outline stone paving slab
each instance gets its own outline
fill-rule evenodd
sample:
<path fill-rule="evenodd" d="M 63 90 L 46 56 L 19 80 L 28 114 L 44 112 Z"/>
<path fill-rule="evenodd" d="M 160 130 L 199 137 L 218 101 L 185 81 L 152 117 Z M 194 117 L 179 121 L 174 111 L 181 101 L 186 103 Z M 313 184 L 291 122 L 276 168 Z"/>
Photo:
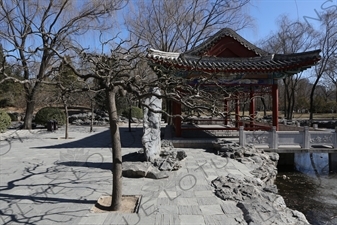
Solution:
<path fill-rule="evenodd" d="M 89 210 L 101 195 L 109 195 L 111 191 L 112 176 L 111 169 L 111 154 L 108 128 L 102 127 L 95 128 L 96 132 L 89 133 L 89 127 L 75 127 L 71 126 L 70 135 L 73 139 L 67 140 L 61 139 L 63 132 L 62 128 L 54 132 L 36 131 L 20 131 L 1 134 L 0 169 L 0 224 L 145 224 L 238 224 L 243 221 L 242 212 L 235 206 L 234 202 L 225 202 L 216 197 L 211 186 L 211 180 L 220 175 L 235 174 L 242 176 L 246 175 L 250 172 L 244 165 L 234 161 L 229 161 L 203 149 L 184 149 L 188 156 L 182 163 L 183 167 L 178 171 L 171 172 L 170 177 L 165 179 L 155 180 L 144 178 L 133 179 L 129 178 L 123 178 L 123 195 L 143 195 L 138 214 L 106 213 L 92 214 Z M 123 155 L 141 150 L 141 136 L 142 128 L 133 128 L 134 132 L 127 132 L 127 128 L 121 128 L 122 148 Z M 10 150 L 2 151 L 4 146 Z M 4 140 L 11 138 L 10 143 Z"/>
<path fill-rule="evenodd" d="M 177 225 L 175 224 L 180 224 L 180 220 L 178 214 L 179 213 L 174 213 L 176 214 L 156 214 L 155 223 L 157 225 L 168 224 Z"/>
<path fill-rule="evenodd" d="M 229 217 L 225 215 L 206 215 L 204 216 L 205 224 L 210 225 L 234 225 L 243 224 L 239 222 L 234 218 Z"/>
<path fill-rule="evenodd" d="M 189 224 L 197 225 L 201 225 L 205 224 L 204 217 L 201 215 L 179 215 L 179 220 L 180 218 L 181 225 L 191 225 Z"/>
<path fill-rule="evenodd" d="M 220 205 L 216 204 L 218 205 L 201 205 L 199 206 L 202 212 L 202 215 L 223 215 L 223 212 L 220 206 Z"/>

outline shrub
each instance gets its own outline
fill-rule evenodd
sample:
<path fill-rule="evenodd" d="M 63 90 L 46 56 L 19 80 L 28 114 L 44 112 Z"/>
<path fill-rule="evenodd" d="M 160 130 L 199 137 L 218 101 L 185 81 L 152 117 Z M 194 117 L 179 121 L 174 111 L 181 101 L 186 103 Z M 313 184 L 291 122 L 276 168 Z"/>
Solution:
<path fill-rule="evenodd" d="M 21 118 L 20 114 L 16 112 L 11 112 L 13 113 L 8 113 L 9 117 L 10 115 L 11 121 L 19 121 Z"/>
<path fill-rule="evenodd" d="M 37 113 L 35 117 L 35 123 L 38 124 L 46 126 L 49 120 L 56 120 L 60 126 L 64 125 L 66 120 L 66 117 L 64 112 L 58 108 L 52 107 L 47 107 L 40 109 Z"/>
<path fill-rule="evenodd" d="M 133 117 L 139 119 L 143 119 L 143 110 L 137 107 L 133 106 L 131 108 L 131 117 Z M 127 109 L 125 109 L 122 114 L 122 116 L 127 117 L 125 118 L 129 118 L 129 108 Z"/>
<path fill-rule="evenodd" d="M 0 132 L 2 132 L 6 131 L 6 129 L 10 126 L 11 122 L 11 118 L 10 117 L 5 111 L 1 110 L 0 111 Z"/>

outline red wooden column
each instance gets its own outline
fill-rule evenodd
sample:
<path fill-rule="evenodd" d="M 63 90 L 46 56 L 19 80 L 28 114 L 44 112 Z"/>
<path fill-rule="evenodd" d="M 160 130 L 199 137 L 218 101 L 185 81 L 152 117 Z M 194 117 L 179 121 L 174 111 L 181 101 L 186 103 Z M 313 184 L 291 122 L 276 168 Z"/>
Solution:
<path fill-rule="evenodd" d="M 228 125 L 228 113 L 229 109 L 228 111 L 229 107 L 229 103 L 227 99 L 225 99 L 224 102 L 224 113 L 225 111 L 224 115 L 225 113 L 225 118 L 224 125 Z"/>
<path fill-rule="evenodd" d="M 173 117 L 173 124 L 175 128 L 175 133 L 176 137 L 181 137 L 181 118 L 179 117 Z M 172 114 L 175 115 L 181 115 L 181 104 L 178 103 L 174 101 L 172 101 Z"/>
<path fill-rule="evenodd" d="M 275 126 L 277 131 L 279 130 L 278 119 L 278 85 L 277 83 L 272 85 L 272 93 L 273 105 L 272 103 L 273 107 L 273 115 L 272 119 L 273 118 L 272 122 L 273 126 Z"/>
<path fill-rule="evenodd" d="M 235 116 L 236 124 L 236 128 L 239 128 L 240 124 L 239 123 L 240 118 L 239 114 L 240 104 L 239 106 L 240 101 L 239 103 L 239 98 L 238 98 L 236 99 L 235 100 Z"/>
<path fill-rule="evenodd" d="M 252 128 L 254 127 L 255 111 L 255 103 L 254 92 L 253 87 L 250 92 L 250 127 Z"/>

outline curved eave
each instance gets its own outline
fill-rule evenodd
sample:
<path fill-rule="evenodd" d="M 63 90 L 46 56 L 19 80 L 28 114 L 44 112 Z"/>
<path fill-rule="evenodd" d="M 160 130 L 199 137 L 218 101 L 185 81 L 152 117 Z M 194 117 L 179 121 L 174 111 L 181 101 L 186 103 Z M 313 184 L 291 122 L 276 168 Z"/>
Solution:
<path fill-rule="evenodd" d="M 219 61 L 214 62 L 210 62 L 206 60 L 189 60 L 178 58 L 166 59 L 168 58 L 157 56 L 148 56 L 152 63 L 162 65 L 166 67 L 173 67 L 179 70 L 201 71 L 205 72 L 209 72 L 236 73 L 263 73 L 280 72 L 290 74 L 295 74 L 303 71 L 309 68 L 317 63 L 321 58 L 315 56 L 311 58 L 300 59 L 296 61 L 286 60 L 286 59 L 258 61 L 251 60 L 231 61 L 227 61 L 223 62 Z"/>

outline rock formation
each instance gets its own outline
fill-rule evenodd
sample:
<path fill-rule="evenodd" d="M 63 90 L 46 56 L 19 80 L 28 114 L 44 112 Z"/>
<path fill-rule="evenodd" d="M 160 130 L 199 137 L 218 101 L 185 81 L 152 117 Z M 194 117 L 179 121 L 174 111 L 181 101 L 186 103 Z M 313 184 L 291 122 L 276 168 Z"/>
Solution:
<path fill-rule="evenodd" d="M 179 169 L 182 167 L 180 161 L 184 159 L 187 156 L 184 150 L 175 150 L 171 141 L 163 140 L 160 150 L 161 149 L 158 155 L 153 162 L 149 162 L 144 159 L 144 151 L 142 150 L 137 152 L 131 153 L 127 156 L 123 156 L 123 176 L 133 178 L 144 177 L 148 178 L 157 179 L 167 178 L 169 175 L 168 171 L 174 171 Z"/>
<path fill-rule="evenodd" d="M 163 140 L 161 146 L 161 150 L 159 155 L 160 156 L 155 159 L 153 163 L 155 167 L 162 171 L 172 171 L 177 170 L 182 167 L 179 161 L 180 161 L 186 157 L 187 156 L 185 152 L 185 151 L 182 150 L 176 151 L 171 141 L 167 140 Z"/>
<path fill-rule="evenodd" d="M 245 222 L 250 225 L 271 224 L 309 224 L 305 217 L 301 212 L 287 208 L 285 203 L 283 197 L 277 194 L 278 190 L 274 183 L 277 173 L 277 162 L 279 158 L 278 154 L 274 153 L 266 153 L 251 146 L 242 147 L 235 143 L 224 141 L 217 141 L 214 145 L 219 155 L 233 159 L 245 164 L 248 168 L 252 168 L 251 173 L 252 177 L 247 176 L 243 177 L 231 174 L 225 176 L 221 176 L 212 181 L 212 185 L 215 189 L 215 195 L 225 201 L 235 201 L 237 207 L 241 209 Z"/>
<path fill-rule="evenodd" d="M 160 111 L 162 108 L 162 100 L 157 97 L 153 95 L 147 99 L 146 98 L 144 104 L 148 107 L 144 107 L 144 112 L 143 125 L 144 133 L 142 139 L 143 147 L 144 145 L 145 154 L 147 161 L 154 162 L 155 158 L 157 158 L 161 149 L 161 140 L 160 136 L 161 126 L 161 113 L 156 113 L 156 111 Z M 150 91 L 157 95 L 161 94 L 159 88 L 154 88 Z"/>

